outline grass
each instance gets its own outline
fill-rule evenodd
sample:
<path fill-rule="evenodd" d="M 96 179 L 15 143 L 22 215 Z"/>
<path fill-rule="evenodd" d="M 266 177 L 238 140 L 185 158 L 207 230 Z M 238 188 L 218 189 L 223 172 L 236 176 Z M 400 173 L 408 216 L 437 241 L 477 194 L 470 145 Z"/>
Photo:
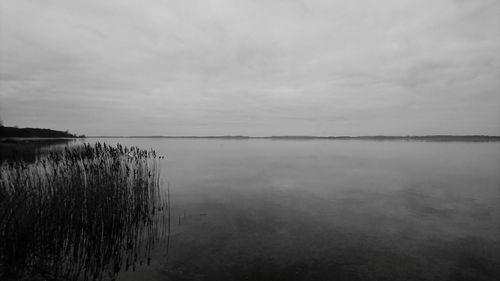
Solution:
<path fill-rule="evenodd" d="M 154 151 L 147 151 L 135 147 L 127 148 L 120 145 L 114 147 L 98 143 L 94 145 L 86 144 L 51 152 L 31 163 L 22 160 L 5 162 L 0 165 L 0 279 L 5 280 L 31 279 L 36 278 L 50 280 L 95 280 L 112 279 L 122 270 L 134 270 L 138 264 L 150 262 L 153 248 L 161 243 L 168 243 L 169 223 L 169 213 L 168 194 L 161 186 L 160 169 L 160 159 Z"/>

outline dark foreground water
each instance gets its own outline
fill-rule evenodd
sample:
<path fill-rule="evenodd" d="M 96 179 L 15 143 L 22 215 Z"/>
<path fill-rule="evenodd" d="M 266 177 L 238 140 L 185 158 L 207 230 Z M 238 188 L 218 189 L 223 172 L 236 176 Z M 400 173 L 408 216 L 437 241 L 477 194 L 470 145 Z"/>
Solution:
<path fill-rule="evenodd" d="M 120 274 L 117 280 L 500 280 L 500 143 L 430 142 L 335 140 L 281 140 L 155 139 L 88 139 L 89 142 L 104 141 L 110 144 L 136 145 L 142 148 L 152 148 L 166 157 L 162 164 L 162 175 L 170 184 L 172 215 L 170 250 L 158 249 L 151 266 Z"/>

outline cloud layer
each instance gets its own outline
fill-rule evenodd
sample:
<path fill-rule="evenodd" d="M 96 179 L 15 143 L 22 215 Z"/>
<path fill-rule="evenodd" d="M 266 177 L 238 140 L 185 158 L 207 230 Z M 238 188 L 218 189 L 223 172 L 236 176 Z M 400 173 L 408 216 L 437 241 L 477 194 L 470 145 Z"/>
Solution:
<path fill-rule="evenodd" d="M 500 2 L 496 0 L 460 1 L 445 0 L 427 1 L 409 0 L 367 1 L 294 0 L 290 1 L 242 0 L 190 1 L 96 1 L 54 1 L 0 0 L 0 116 L 7 125 L 48 127 L 93 135 L 217 135 L 221 134 L 282 135 L 453 134 L 500 134 Z"/>

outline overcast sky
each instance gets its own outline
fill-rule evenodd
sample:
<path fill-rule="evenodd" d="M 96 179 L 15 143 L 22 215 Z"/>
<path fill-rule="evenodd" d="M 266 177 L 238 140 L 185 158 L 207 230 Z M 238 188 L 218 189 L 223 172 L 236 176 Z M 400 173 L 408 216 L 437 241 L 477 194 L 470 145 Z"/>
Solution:
<path fill-rule="evenodd" d="M 305 0 L 220 0 L 138 1 L 116 0 L 48 1 L 0 0 L 0 115 L 5 125 L 52 128 L 90 135 L 347 135 L 500 134 L 500 0 L 367 0 L 363 1 Z"/>

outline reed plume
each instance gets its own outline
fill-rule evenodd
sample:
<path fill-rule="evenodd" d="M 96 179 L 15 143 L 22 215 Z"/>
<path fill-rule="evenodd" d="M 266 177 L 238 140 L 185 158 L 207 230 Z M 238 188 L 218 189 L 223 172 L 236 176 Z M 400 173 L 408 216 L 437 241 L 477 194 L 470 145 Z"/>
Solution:
<path fill-rule="evenodd" d="M 0 167 L 0 279 L 5 280 L 26 279 L 36 277 L 52 280 L 95 280 L 114 279 L 117 273 L 123 270 L 134 270 L 138 264 L 150 262 L 152 250 L 156 245 L 167 241 L 169 205 L 167 191 L 161 187 L 160 166 L 160 159 L 153 150 L 148 151 L 134 147 L 129 148 L 119 145 L 115 147 L 99 143 L 65 148 L 65 150 L 52 151 L 33 163 L 18 161 L 3 162 Z"/>

